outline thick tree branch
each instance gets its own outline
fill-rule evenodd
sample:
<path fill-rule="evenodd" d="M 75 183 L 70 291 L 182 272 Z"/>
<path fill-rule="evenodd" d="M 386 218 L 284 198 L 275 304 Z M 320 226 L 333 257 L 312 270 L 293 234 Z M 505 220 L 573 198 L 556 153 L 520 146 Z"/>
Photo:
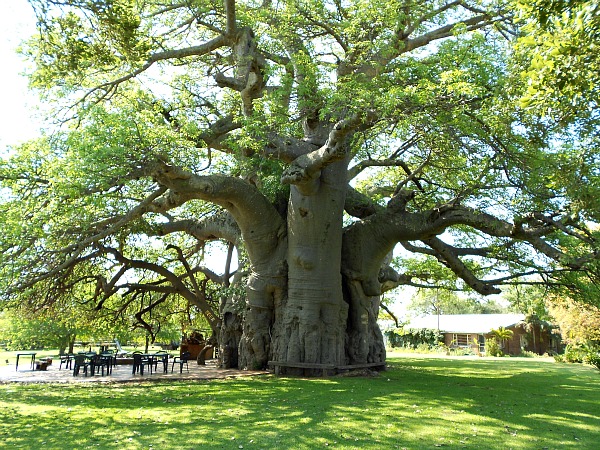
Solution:
<path fill-rule="evenodd" d="M 232 47 L 234 59 L 236 64 L 235 69 L 235 76 L 231 78 L 219 73 L 215 76 L 215 80 L 219 86 L 233 89 L 240 92 L 243 108 L 243 112 L 245 116 L 251 116 L 253 111 L 253 101 L 263 95 L 263 91 L 265 87 L 264 70 L 265 63 L 263 57 L 257 49 L 257 45 L 254 33 L 250 28 L 244 27 L 236 32 Z M 234 3 L 234 0 L 228 0 L 228 3 Z"/>
<path fill-rule="evenodd" d="M 338 69 L 338 75 L 342 76 L 354 73 L 363 73 L 370 77 L 379 75 L 389 63 L 403 54 L 425 46 L 434 41 L 441 40 L 453 36 L 454 30 L 458 27 L 464 27 L 466 31 L 473 31 L 484 28 L 506 19 L 502 11 L 492 12 L 485 12 L 468 6 L 466 2 L 460 1 L 456 1 L 448 3 L 433 11 L 417 19 L 403 30 L 398 30 L 395 41 L 391 43 L 394 50 L 383 56 L 379 54 L 369 56 L 360 54 L 356 52 L 350 52 L 346 60 L 341 63 Z M 409 36 L 424 23 L 447 11 L 461 5 L 477 15 L 448 24 L 430 31 L 411 39 Z M 354 64 L 360 57 L 365 63 Z"/>
<path fill-rule="evenodd" d="M 445 244 L 437 237 L 453 226 L 466 225 L 484 232 L 490 236 L 510 239 L 509 247 L 519 241 L 527 243 L 535 250 L 571 270 L 580 270 L 598 255 L 592 254 L 577 258 L 570 258 L 561 250 L 552 246 L 541 237 L 555 232 L 558 228 L 540 219 L 535 220 L 534 215 L 514 224 L 466 207 L 447 205 L 433 210 L 416 213 L 407 212 L 405 207 L 408 199 L 394 201 L 394 197 L 386 210 L 380 210 L 347 228 L 344 235 L 343 259 L 346 264 L 343 270 L 345 274 L 361 281 L 366 295 L 378 295 L 381 291 L 381 284 L 378 279 L 379 270 L 384 259 L 397 242 L 420 240 L 426 243 L 434 252 L 420 251 L 437 257 L 470 286 L 478 292 L 485 295 L 498 292 L 490 280 L 478 280 L 460 259 L 459 256 L 466 254 L 466 250 L 459 252 L 453 247 Z"/>
<path fill-rule="evenodd" d="M 352 216 L 360 219 L 365 218 L 379 211 L 385 210 L 384 208 L 376 203 L 369 197 L 365 195 L 348 185 L 344 208 L 347 213 Z"/>
<path fill-rule="evenodd" d="M 483 14 L 465 20 L 450 24 L 444 26 L 424 34 L 413 39 L 406 39 L 404 42 L 404 48 L 401 49 L 402 53 L 408 52 L 425 46 L 433 41 L 451 37 L 455 28 L 461 26 L 465 26 L 467 31 L 471 31 L 483 28 L 492 24 L 499 20 L 498 18 L 491 17 L 487 14 Z"/>
<path fill-rule="evenodd" d="M 199 199 L 212 202 L 221 206 L 227 210 L 237 222 L 248 253 L 252 269 L 258 273 L 270 274 L 278 277 L 283 269 L 281 262 L 285 260 L 285 243 L 287 238 L 285 222 L 271 203 L 254 185 L 241 179 L 222 175 L 199 176 L 175 166 L 171 166 L 159 160 L 148 173 L 160 183 L 169 188 L 170 192 L 169 197 L 165 199 L 165 203 L 177 205 L 193 199 Z"/>
<path fill-rule="evenodd" d="M 179 293 L 176 288 L 171 285 L 167 284 L 147 283 L 139 283 L 129 282 L 117 286 L 121 289 L 126 289 L 130 292 L 154 292 L 158 293 L 175 295 Z"/>
<path fill-rule="evenodd" d="M 322 170 L 328 165 L 345 158 L 349 149 L 346 143 L 346 137 L 360 126 L 371 120 L 371 116 L 366 118 L 356 115 L 350 118 L 342 120 L 335 124 L 329 134 L 328 140 L 321 148 L 297 158 L 284 172 L 281 179 L 282 183 L 296 185 L 300 189 L 304 189 L 308 192 L 313 191 Z"/>
<path fill-rule="evenodd" d="M 232 131 L 241 128 L 241 124 L 234 120 L 233 116 L 229 115 L 219 119 L 213 123 L 197 137 L 196 144 L 199 148 L 204 146 L 221 149 L 220 144 L 228 135 Z"/>
<path fill-rule="evenodd" d="M 383 293 L 393 289 L 398 286 L 403 285 L 411 285 L 415 286 L 412 281 L 413 276 L 405 274 L 400 274 L 390 266 L 382 267 L 379 272 L 378 280 L 381 284 L 381 293 Z"/>
<path fill-rule="evenodd" d="M 226 34 L 231 37 L 236 31 L 236 17 L 235 0 L 225 0 L 226 25 Z"/>
<path fill-rule="evenodd" d="M 348 181 L 350 181 L 356 177 L 366 169 L 372 167 L 402 167 L 408 176 L 408 177 L 403 183 L 404 185 L 413 180 L 417 186 L 422 189 L 417 178 L 417 177 L 423 169 L 430 161 L 430 155 L 422 162 L 416 170 L 411 171 L 407 163 L 399 158 L 404 154 L 404 153 L 419 143 L 421 137 L 421 133 L 416 133 L 411 136 L 386 158 L 375 160 L 370 158 L 359 162 L 352 167 L 348 169 Z"/>
<path fill-rule="evenodd" d="M 348 181 L 350 181 L 356 177 L 361 173 L 368 168 L 375 167 L 403 167 L 407 166 L 405 162 L 393 159 L 385 159 L 377 160 L 369 159 L 361 161 L 352 167 L 348 171 Z"/>
<path fill-rule="evenodd" d="M 476 248 L 471 247 L 469 248 L 461 248 L 453 246 L 449 246 L 449 244 L 445 244 L 451 248 L 453 253 L 458 256 L 471 256 L 488 257 L 492 255 L 494 249 L 488 247 Z M 412 253 L 417 253 L 431 256 L 435 256 L 436 252 L 432 248 L 428 247 L 417 246 L 405 241 L 401 241 L 400 244 L 407 250 Z M 505 245 L 506 249 L 514 245 L 514 243 L 510 243 Z"/>
<path fill-rule="evenodd" d="M 475 291 L 482 295 L 499 294 L 501 290 L 484 281 L 477 279 L 474 275 L 458 257 L 452 250 L 452 247 L 447 245 L 437 237 L 422 241 L 436 251 L 438 259 L 448 267 L 460 278 L 464 281 Z"/>
<path fill-rule="evenodd" d="M 170 221 L 159 225 L 158 232 L 159 237 L 175 232 L 184 232 L 192 236 L 200 241 L 207 241 L 217 239 L 223 239 L 237 246 L 241 244 L 241 232 L 238 225 L 229 213 L 220 213 L 203 218 L 199 220 L 189 219 L 174 221 Z"/>
<path fill-rule="evenodd" d="M 155 191 L 124 215 L 111 220 L 104 221 L 102 227 L 93 227 L 95 230 L 90 234 L 81 238 L 78 242 L 53 252 L 56 255 L 63 255 L 64 259 L 48 270 L 38 275 L 34 276 L 26 282 L 20 285 L 20 289 L 57 276 L 62 272 L 68 270 L 81 261 L 89 259 L 90 255 L 82 256 L 86 250 L 90 248 L 95 243 L 115 233 L 129 222 L 140 217 L 145 213 L 153 209 L 152 203 L 159 197 L 166 192 L 166 188 L 162 187 Z"/>
<path fill-rule="evenodd" d="M 261 153 L 266 157 L 270 158 L 274 158 L 284 162 L 291 163 L 298 158 L 315 150 L 315 145 L 312 143 L 292 137 L 283 137 L 277 134 L 271 134 L 267 136 L 267 143 Z"/>
<path fill-rule="evenodd" d="M 174 288 L 178 294 L 185 298 L 191 303 L 199 307 L 208 320 L 214 333 L 217 333 L 220 325 L 220 320 L 211 307 L 206 298 L 203 291 L 199 290 L 195 293 L 188 288 L 179 277 L 165 267 L 148 261 L 131 259 L 126 257 L 119 251 L 113 248 L 102 246 L 98 246 L 102 251 L 112 255 L 120 263 L 129 267 L 139 269 L 151 271 L 160 275 L 166 279 Z"/>
<path fill-rule="evenodd" d="M 489 214 L 476 211 L 466 207 L 456 206 L 447 206 L 427 213 L 428 217 L 425 219 L 429 226 L 427 227 L 434 235 L 438 235 L 452 225 L 467 225 L 495 237 L 505 237 L 526 242 L 542 254 L 573 269 L 578 269 L 595 257 L 590 255 L 579 258 L 567 260 L 567 254 L 551 245 L 541 237 L 556 231 L 557 228 L 546 222 L 539 224 L 531 220 L 535 215 L 531 216 L 513 224 L 495 217 Z M 529 221 L 529 227 L 523 226 Z"/>

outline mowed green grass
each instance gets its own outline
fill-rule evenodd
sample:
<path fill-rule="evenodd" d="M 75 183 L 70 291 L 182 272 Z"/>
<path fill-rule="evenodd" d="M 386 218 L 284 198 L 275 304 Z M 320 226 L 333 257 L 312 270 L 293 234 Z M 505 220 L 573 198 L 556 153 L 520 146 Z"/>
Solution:
<path fill-rule="evenodd" d="M 154 382 L 104 385 L 91 383 L 72 385 L 0 384 L 0 448 L 78 449 L 85 448 L 116 449 L 382 449 L 461 448 L 486 449 L 600 449 L 600 371 L 589 366 L 560 364 L 536 359 L 502 358 L 494 359 L 440 358 L 412 356 L 389 357 L 389 370 L 374 378 L 340 377 L 322 379 L 259 377 L 199 382 Z"/>

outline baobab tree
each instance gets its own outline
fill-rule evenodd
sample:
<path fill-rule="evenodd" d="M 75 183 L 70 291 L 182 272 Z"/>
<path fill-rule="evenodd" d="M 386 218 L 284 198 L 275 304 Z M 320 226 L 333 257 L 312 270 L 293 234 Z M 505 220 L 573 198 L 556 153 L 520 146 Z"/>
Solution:
<path fill-rule="evenodd" d="M 145 289 L 183 296 L 207 314 L 221 343 L 236 347 L 239 367 L 265 367 L 269 360 L 290 364 L 384 365 L 386 352 L 377 321 L 381 293 L 401 285 L 437 286 L 440 279 L 452 280 L 452 289 L 471 289 L 483 295 L 500 293 L 502 286 L 535 276 L 547 283 L 575 285 L 576 276 L 595 274 L 598 244 L 590 225 L 597 219 L 593 197 L 579 195 L 576 184 L 590 185 L 589 173 L 597 169 L 597 158 L 571 142 L 561 145 L 567 124 L 531 113 L 518 105 L 527 83 L 515 75 L 523 61 L 511 58 L 517 27 L 505 4 L 492 1 L 262 1 L 210 1 L 30 0 L 38 16 L 39 31 L 23 48 L 34 64 L 30 82 L 50 100 L 61 126 L 45 137 L 20 147 L 2 164 L 2 281 L 7 299 L 18 299 L 42 282 L 53 299 L 76 283 L 89 283 L 96 303 L 125 289 Z M 240 253 L 240 271 L 222 276 L 208 273 L 201 265 L 202 242 L 213 239 L 225 240 Z M 213 306 L 204 301 L 201 280 L 213 278 L 223 284 L 246 287 Z"/>

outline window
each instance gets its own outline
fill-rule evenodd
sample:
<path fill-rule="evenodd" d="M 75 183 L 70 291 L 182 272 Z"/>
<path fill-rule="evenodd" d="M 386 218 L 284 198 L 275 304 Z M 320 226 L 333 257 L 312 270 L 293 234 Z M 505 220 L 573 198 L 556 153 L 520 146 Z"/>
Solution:
<path fill-rule="evenodd" d="M 455 346 L 462 347 L 469 347 L 471 346 L 473 342 L 473 338 L 471 334 L 459 334 L 455 333 L 454 335 L 453 333 L 453 343 Z"/>

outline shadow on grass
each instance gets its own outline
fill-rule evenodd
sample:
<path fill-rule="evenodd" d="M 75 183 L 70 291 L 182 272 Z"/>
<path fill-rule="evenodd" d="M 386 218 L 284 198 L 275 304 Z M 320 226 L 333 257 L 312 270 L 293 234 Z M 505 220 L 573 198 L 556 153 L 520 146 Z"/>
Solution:
<path fill-rule="evenodd" d="M 12 448 L 62 448 L 177 449 L 310 449 L 326 447 L 351 449 L 436 448 L 520 449 L 597 448 L 600 411 L 600 374 L 589 367 L 562 365 L 533 360 L 486 360 L 411 358 L 390 359 L 388 371 L 375 378 L 341 378 L 315 379 L 266 377 L 191 383 L 187 382 L 99 386 L 81 385 L 58 386 L 0 385 L 0 441 Z"/>

